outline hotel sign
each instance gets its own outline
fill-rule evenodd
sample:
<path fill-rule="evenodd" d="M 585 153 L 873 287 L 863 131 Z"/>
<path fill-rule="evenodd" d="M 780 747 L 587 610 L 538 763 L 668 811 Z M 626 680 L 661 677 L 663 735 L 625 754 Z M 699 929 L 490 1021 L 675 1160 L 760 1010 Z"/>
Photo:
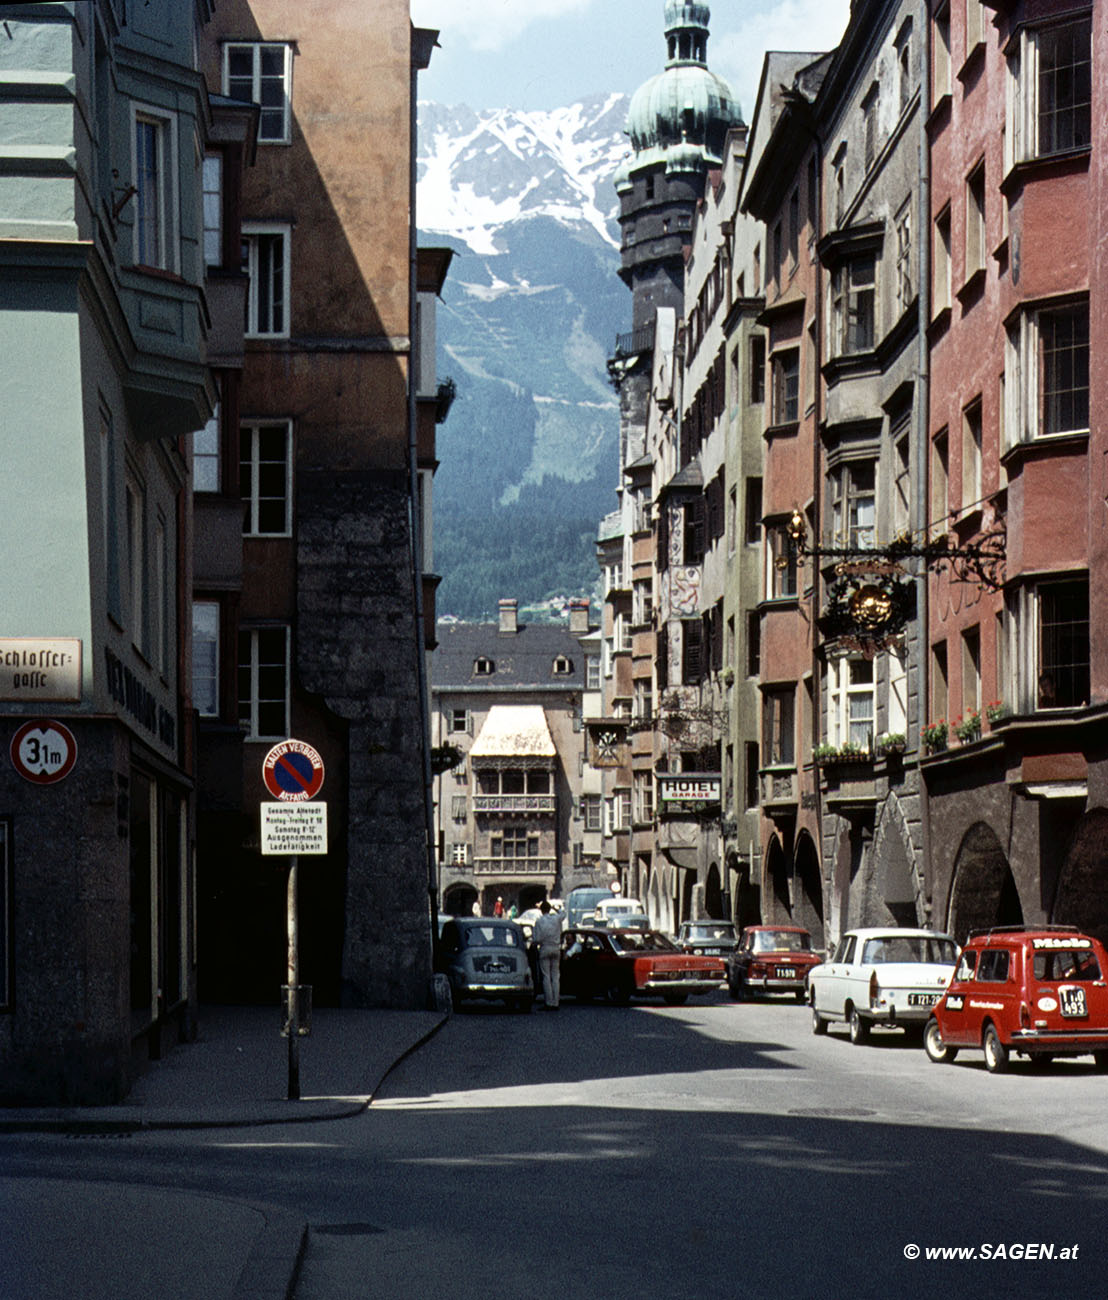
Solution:
<path fill-rule="evenodd" d="M 660 800 L 667 802 L 696 803 L 701 804 L 719 803 L 721 798 L 721 778 L 717 775 L 658 775 L 658 780 Z"/>
<path fill-rule="evenodd" d="M 0 700 L 36 702 L 79 702 L 81 698 L 81 677 L 82 643 L 80 639 L 0 638 Z"/>

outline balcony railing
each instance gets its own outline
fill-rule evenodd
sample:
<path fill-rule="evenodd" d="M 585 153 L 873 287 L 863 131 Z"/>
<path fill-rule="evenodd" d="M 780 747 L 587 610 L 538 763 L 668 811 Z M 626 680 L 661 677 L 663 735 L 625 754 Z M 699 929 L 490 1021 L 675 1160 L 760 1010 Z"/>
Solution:
<path fill-rule="evenodd" d="M 617 335 L 615 347 L 615 357 L 627 357 L 653 351 L 655 332 L 655 324 L 651 323 L 630 332 Z"/>
<path fill-rule="evenodd" d="M 474 796 L 473 805 L 475 813 L 528 813 L 551 814 L 556 813 L 556 796 L 549 794 L 496 794 Z"/>
<path fill-rule="evenodd" d="M 478 876 L 493 876 L 504 878 L 523 876 L 555 875 L 557 859 L 537 857 L 516 858 L 506 857 L 493 858 L 475 858 L 474 863 L 474 874 Z"/>

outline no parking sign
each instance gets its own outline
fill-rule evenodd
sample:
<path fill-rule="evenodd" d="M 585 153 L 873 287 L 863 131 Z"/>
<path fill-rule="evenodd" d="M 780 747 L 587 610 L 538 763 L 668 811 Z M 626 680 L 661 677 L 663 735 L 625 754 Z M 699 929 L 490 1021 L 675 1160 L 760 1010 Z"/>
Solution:
<path fill-rule="evenodd" d="M 324 779 L 324 767 L 322 758 L 312 746 L 293 738 L 274 745 L 267 754 L 263 764 L 263 780 L 271 796 L 284 802 L 301 802 L 313 799 L 322 787 Z"/>

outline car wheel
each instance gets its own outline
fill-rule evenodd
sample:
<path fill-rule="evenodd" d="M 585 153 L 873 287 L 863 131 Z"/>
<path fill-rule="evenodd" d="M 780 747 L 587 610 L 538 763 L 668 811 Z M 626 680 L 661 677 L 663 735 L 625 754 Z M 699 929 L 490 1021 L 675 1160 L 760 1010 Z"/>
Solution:
<path fill-rule="evenodd" d="M 870 1034 L 870 1026 L 859 1013 L 857 1007 L 851 1006 L 849 1014 L 849 1035 L 851 1043 L 855 1045 L 861 1045 L 867 1042 Z"/>
<path fill-rule="evenodd" d="M 826 1035 L 828 1032 L 828 1021 L 817 1012 L 813 1001 L 812 1008 L 812 1032 L 816 1035 Z"/>
<path fill-rule="evenodd" d="M 1094 1063 L 1094 1068 L 1097 1072 L 1104 1073 L 1108 1072 L 1108 1051 L 1098 1051 L 1093 1053 Z"/>
<path fill-rule="evenodd" d="M 667 1005 L 683 1005 L 688 1000 L 688 993 L 665 993 L 662 998 Z"/>
<path fill-rule="evenodd" d="M 806 996 L 804 990 L 802 989 L 797 991 L 795 995 L 798 1003 L 802 1005 L 806 1002 Z"/>
<path fill-rule="evenodd" d="M 631 999 L 631 992 L 629 988 L 624 985 L 617 983 L 612 983 L 606 991 L 606 997 L 609 1002 L 615 1005 L 627 1005 Z"/>
<path fill-rule="evenodd" d="M 1009 1050 L 1001 1041 L 994 1025 L 990 1023 L 985 1028 L 983 1038 L 983 1047 L 986 1067 L 990 1073 L 1001 1073 L 1007 1068 L 1009 1057 Z"/>
<path fill-rule="evenodd" d="M 957 1054 L 957 1049 L 947 1046 L 943 1041 L 940 1028 L 936 1019 L 932 1017 L 927 1023 L 924 1031 L 923 1040 L 924 1050 L 931 1061 L 937 1063 L 948 1063 L 953 1061 Z"/>

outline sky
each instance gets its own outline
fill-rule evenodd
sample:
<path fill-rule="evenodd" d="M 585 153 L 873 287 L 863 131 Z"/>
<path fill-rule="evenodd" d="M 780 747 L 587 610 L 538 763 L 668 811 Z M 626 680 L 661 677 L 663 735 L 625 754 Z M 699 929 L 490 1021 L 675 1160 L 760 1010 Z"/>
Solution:
<path fill-rule="evenodd" d="M 607 92 L 630 93 L 664 67 L 666 54 L 663 26 L 665 0 L 409 0 L 413 24 L 441 31 L 429 69 L 420 75 L 419 97 L 452 106 L 464 104 L 476 110 L 498 108 L 546 110 L 565 106 L 590 95 Z M 752 115 L 764 53 L 768 50 L 824 51 L 837 45 L 848 19 L 850 0 L 712 0 L 708 65 L 731 85 L 748 121 Z"/>

